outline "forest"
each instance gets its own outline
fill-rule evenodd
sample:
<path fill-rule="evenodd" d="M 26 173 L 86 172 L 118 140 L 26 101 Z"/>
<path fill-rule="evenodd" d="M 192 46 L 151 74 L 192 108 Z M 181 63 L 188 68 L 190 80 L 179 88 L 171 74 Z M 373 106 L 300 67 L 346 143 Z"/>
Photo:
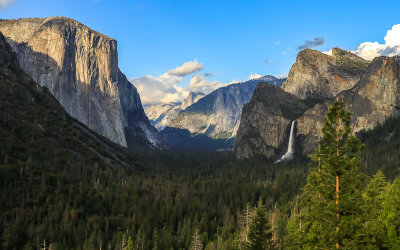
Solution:
<path fill-rule="evenodd" d="M 391 118 L 373 130 L 351 136 L 350 117 L 342 102 L 336 102 L 328 113 L 319 146 L 315 153 L 307 157 L 298 155 L 293 161 L 276 164 L 266 159 L 235 160 L 231 151 L 209 152 L 166 152 L 160 153 L 146 152 L 133 156 L 141 162 L 131 167 L 109 167 L 90 162 L 85 165 L 48 160 L 49 156 L 42 159 L 46 164 L 31 162 L 16 162 L 3 155 L 0 170 L 0 232 L 2 249 L 313 249 L 397 249 L 400 245 L 400 181 L 398 177 L 400 134 L 399 118 Z"/>

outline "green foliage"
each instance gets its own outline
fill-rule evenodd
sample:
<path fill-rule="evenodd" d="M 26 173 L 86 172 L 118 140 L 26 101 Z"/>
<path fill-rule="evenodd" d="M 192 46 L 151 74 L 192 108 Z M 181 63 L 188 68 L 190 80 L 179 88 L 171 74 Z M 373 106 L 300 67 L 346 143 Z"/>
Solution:
<path fill-rule="evenodd" d="M 362 195 L 363 201 L 361 205 L 362 215 L 361 219 L 363 225 L 357 233 L 355 237 L 359 243 L 359 245 L 366 249 L 381 249 L 384 247 L 385 233 L 385 227 L 382 221 L 383 204 L 383 200 L 387 191 L 389 184 L 386 179 L 383 173 L 379 170 L 371 179 L 368 184 L 363 191 Z"/>
<path fill-rule="evenodd" d="M 302 211 L 303 213 L 298 222 L 303 224 L 300 233 L 300 245 L 311 248 L 324 248 L 322 247 L 334 248 L 338 246 L 348 248 L 354 248 L 358 243 L 354 241 L 354 236 L 361 226 L 361 212 L 360 207 L 362 202 L 361 191 L 363 183 L 363 177 L 358 170 L 361 152 L 363 146 L 357 138 L 351 135 L 350 121 L 351 115 L 346 111 L 342 102 L 335 102 L 329 110 L 326 116 L 323 129 L 323 135 L 321 139 L 316 153 L 311 156 L 314 164 L 310 166 L 310 170 L 304 190 L 304 196 L 302 202 Z M 293 222 L 291 222 L 289 232 L 294 233 L 291 238 L 298 238 L 298 234 L 294 228 Z"/>
<path fill-rule="evenodd" d="M 261 198 L 260 198 L 255 209 L 255 214 L 250 224 L 250 229 L 248 237 L 249 238 L 248 249 L 254 250 L 258 250 L 267 249 L 271 247 L 272 243 L 271 236 L 272 238 L 271 226 L 268 220 L 266 212 L 262 202 Z"/>
<path fill-rule="evenodd" d="M 397 249 L 400 245 L 400 217 L 399 219 L 400 211 L 400 179 L 398 176 L 390 187 L 384 199 L 383 203 L 382 220 L 385 226 L 386 230 L 386 237 L 387 237 L 385 246 L 390 249 Z"/>

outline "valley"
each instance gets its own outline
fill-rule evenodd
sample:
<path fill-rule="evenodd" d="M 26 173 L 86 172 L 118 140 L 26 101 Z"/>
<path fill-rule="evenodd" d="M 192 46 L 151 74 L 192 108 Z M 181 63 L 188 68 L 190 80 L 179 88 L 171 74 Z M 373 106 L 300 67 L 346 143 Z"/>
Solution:
<path fill-rule="evenodd" d="M 330 51 L 321 52 L 307 47 L 298 51 L 296 59 L 287 76 L 280 76 L 251 74 L 248 80 L 225 83 L 206 80 L 216 75 L 207 71 L 197 75 L 204 67 L 196 59 L 170 70 L 156 78 L 148 76 L 129 80 L 120 68 L 117 40 L 101 33 L 73 19 L 64 17 L 0 19 L 0 249 L 279 249 L 396 249 L 400 243 L 399 205 L 400 183 L 399 171 L 400 155 L 400 57 L 396 55 L 381 55 L 367 60 L 358 52 L 333 47 Z M 140 79 L 152 79 L 167 88 L 167 98 L 149 102 Z M 186 87 L 182 87 L 186 76 L 192 77 Z"/>

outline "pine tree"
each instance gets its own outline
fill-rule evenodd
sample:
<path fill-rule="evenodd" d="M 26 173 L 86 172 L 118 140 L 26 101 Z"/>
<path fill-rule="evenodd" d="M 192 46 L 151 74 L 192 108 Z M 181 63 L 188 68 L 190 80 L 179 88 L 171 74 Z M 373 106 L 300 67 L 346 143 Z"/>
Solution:
<path fill-rule="evenodd" d="M 389 185 L 382 171 L 380 169 L 372 178 L 367 186 L 364 190 L 362 195 L 363 199 L 362 209 L 363 215 L 363 226 L 357 234 L 358 239 L 357 240 L 364 249 L 374 249 L 372 248 L 381 249 L 384 247 L 385 235 L 385 229 L 383 221 L 382 223 L 383 204 L 383 200 L 387 191 Z"/>
<path fill-rule="evenodd" d="M 134 243 L 131 236 L 129 236 L 127 242 L 126 249 L 129 250 L 134 250 Z"/>
<path fill-rule="evenodd" d="M 382 219 L 384 223 L 386 231 L 386 239 L 385 246 L 389 249 L 399 249 L 400 243 L 400 221 L 399 217 L 400 213 L 400 177 L 397 177 L 394 182 L 390 187 L 384 198 L 383 207 L 383 212 Z"/>
<path fill-rule="evenodd" d="M 304 197 L 302 203 L 302 215 L 298 221 L 302 223 L 301 232 L 301 244 L 307 248 L 354 248 L 359 244 L 354 239 L 357 231 L 361 228 L 362 216 L 360 207 L 362 202 L 361 191 L 363 176 L 358 170 L 361 153 L 363 146 L 356 137 L 351 135 L 351 129 L 350 124 L 351 114 L 344 107 L 344 103 L 337 100 L 329 110 L 325 118 L 324 125 L 322 130 L 323 134 L 319 142 L 317 151 L 311 158 L 315 164 L 310 164 L 310 170 L 304 190 Z"/>
<path fill-rule="evenodd" d="M 191 249 L 194 250 L 202 250 L 202 246 L 200 236 L 199 231 L 200 230 L 196 229 L 193 236 L 192 246 Z"/>
<path fill-rule="evenodd" d="M 271 227 L 269 223 L 265 209 L 262 202 L 261 198 L 260 198 L 254 213 L 254 217 L 252 219 L 250 226 L 248 238 L 249 242 L 248 245 L 248 249 L 258 250 L 267 249 L 271 247 L 272 241 L 272 236 Z"/>

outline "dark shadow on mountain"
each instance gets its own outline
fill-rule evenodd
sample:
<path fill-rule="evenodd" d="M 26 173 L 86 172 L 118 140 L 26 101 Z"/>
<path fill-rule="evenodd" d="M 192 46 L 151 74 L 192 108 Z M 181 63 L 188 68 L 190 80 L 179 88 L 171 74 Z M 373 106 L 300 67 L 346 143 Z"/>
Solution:
<path fill-rule="evenodd" d="M 176 128 L 167 127 L 159 133 L 160 134 L 171 150 L 187 151 L 190 150 L 208 151 L 223 150 L 229 150 L 233 148 L 235 142 L 235 138 L 221 139 L 214 139 L 207 136 L 203 134 L 199 134 L 195 135 L 190 133 L 188 130 Z"/>

